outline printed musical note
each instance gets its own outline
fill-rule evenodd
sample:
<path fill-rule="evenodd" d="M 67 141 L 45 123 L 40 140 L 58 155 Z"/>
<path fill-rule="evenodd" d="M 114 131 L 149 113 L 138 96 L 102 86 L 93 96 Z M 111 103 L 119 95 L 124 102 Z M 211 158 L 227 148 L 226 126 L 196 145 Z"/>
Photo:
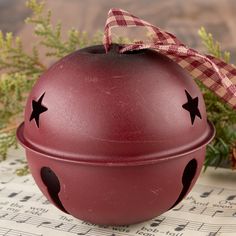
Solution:
<path fill-rule="evenodd" d="M 234 217 L 236 217 L 236 211 L 231 215 Z"/>
<path fill-rule="evenodd" d="M 25 179 L 24 181 L 23 179 L 23 183 L 26 183 L 30 181 L 29 179 Z"/>
<path fill-rule="evenodd" d="M 75 225 L 71 225 L 73 226 L 69 228 L 68 231 L 69 232 L 70 232 L 77 226 Z"/>
<path fill-rule="evenodd" d="M 180 224 L 173 230 L 177 231 L 181 231 L 184 230 L 189 223 L 188 221 L 186 224 Z"/>
<path fill-rule="evenodd" d="M 11 220 L 15 220 L 15 217 L 16 219 L 19 214 L 18 213 L 14 215 L 9 219 Z"/>
<path fill-rule="evenodd" d="M 156 227 L 160 225 L 165 219 L 165 218 L 161 219 L 157 219 L 153 220 L 156 222 L 151 223 L 150 226 L 152 227 Z"/>
<path fill-rule="evenodd" d="M 56 224 L 55 228 L 59 228 L 65 224 L 61 223 L 57 225 Z"/>
<path fill-rule="evenodd" d="M 47 200 L 46 200 L 44 201 L 43 202 L 44 205 L 49 205 L 51 203 Z"/>
<path fill-rule="evenodd" d="M 201 231 L 200 230 L 205 224 L 206 223 L 202 223 L 197 229 L 197 231 Z"/>
<path fill-rule="evenodd" d="M 212 189 L 211 191 L 207 191 L 202 193 L 200 196 L 202 198 L 207 198 L 213 191 Z"/>
<path fill-rule="evenodd" d="M 159 235 L 158 232 L 163 231 L 162 235 L 165 235 L 169 231 L 176 235 L 180 235 L 185 234 L 185 230 L 188 230 L 187 235 L 203 235 L 214 236 L 223 235 L 229 233 L 236 236 L 236 224 L 233 223 L 236 218 L 236 206 L 234 201 L 236 200 L 236 185 L 227 183 L 228 188 L 222 188 L 222 182 L 219 184 L 210 182 L 214 178 L 209 178 L 209 182 L 204 181 L 196 184 L 194 188 L 184 200 L 173 209 L 159 217 L 150 221 L 140 224 L 127 226 L 127 228 L 98 226 L 69 217 L 63 220 L 58 210 L 50 204 L 38 189 L 33 180 L 32 176 L 20 177 L 9 175 L 5 172 L 1 172 L 1 163 L 0 165 L 0 225 L 7 224 L 17 227 L 17 230 L 4 228 L 0 227 L 0 236 L 43 236 L 35 233 L 42 231 L 46 235 L 55 235 L 62 236 L 66 235 L 89 236 L 95 235 L 112 236 L 134 236 L 136 231 L 138 235 L 143 235 L 152 234 Z M 8 184 L 2 185 L 1 181 Z M 7 163 L 7 167 L 12 166 Z M 30 230 L 30 232 L 25 231 Z"/>
<path fill-rule="evenodd" d="M 228 196 L 226 200 L 231 201 L 235 199 L 236 197 L 236 195 L 231 195 L 229 196 Z"/>
<path fill-rule="evenodd" d="M 178 211 L 182 209 L 183 207 L 183 205 L 179 206 L 178 208 L 174 208 L 171 210 L 175 211 Z"/>
<path fill-rule="evenodd" d="M 16 165 L 16 162 L 10 162 L 9 165 Z"/>
<path fill-rule="evenodd" d="M 11 178 L 5 181 L 1 181 L 0 183 L 3 184 L 7 184 L 11 182 L 14 178 Z"/>
<path fill-rule="evenodd" d="M 216 236 L 218 234 L 222 227 L 219 227 L 217 231 L 213 232 L 211 232 L 207 235 L 210 236 Z"/>
<path fill-rule="evenodd" d="M 34 196 L 25 196 L 24 198 L 19 201 L 21 202 L 26 202 Z"/>
<path fill-rule="evenodd" d="M 2 235 L 2 236 L 7 236 L 8 234 L 11 231 L 11 229 L 4 229 L 4 228 L 0 228 L 1 231 L 0 231 L 0 235 Z M 2 232 L 1 232 L 2 231 Z"/>
<path fill-rule="evenodd" d="M 87 234 L 92 230 L 90 229 L 85 232 L 80 232 L 76 234 L 78 235 L 86 235 Z"/>
<path fill-rule="evenodd" d="M 205 207 L 205 209 L 204 207 L 200 213 L 201 214 L 203 214 L 207 209 L 207 207 Z"/>
<path fill-rule="evenodd" d="M 197 208 L 194 206 L 190 208 L 189 211 L 192 212 Z"/>
<path fill-rule="evenodd" d="M 52 223 L 48 221 L 44 221 L 46 222 L 42 222 L 38 225 L 36 226 L 39 227 L 44 225 L 48 225 Z"/>
<path fill-rule="evenodd" d="M 9 194 L 8 197 L 11 198 L 12 198 L 19 194 L 21 192 L 13 192 Z"/>
<path fill-rule="evenodd" d="M 0 235 L 5 236 L 43 236 L 42 234 L 38 235 L 40 234 L 31 233 L 24 231 L 17 230 L 6 228 L 0 227 Z"/>
<path fill-rule="evenodd" d="M 225 189 L 223 188 L 219 189 L 219 190 L 217 194 L 218 195 L 222 194 L 223 193 Z"/>
<path fill-rule="evenodd" d="M 20 159 L 16 159 L 15 161 L 19 162 L 17 163 L 25 164 L 25 162 L 24 158 Z"/>
<path fill-rule="evenodd" d="M 207 235 L 210 236 L 216 236 L 217 232 L 211 232 Z"/>
<path fill-rule="evenodd" d="M 0 218 L 4 218 L 10 214 L 6 213 L 2 215 L 1 214 Z"/>
<path fill-rule="evenodd" d="M 213 217 L 217 214 L 225 212 L 222 210 L 217 210 L 212 214 L 212 218 Z"/>
<path fill-rule="evenodd" d="M 25 223 L 32 217 L 29 217 L 23 220 L 16 220 L 17 223 Z"/>

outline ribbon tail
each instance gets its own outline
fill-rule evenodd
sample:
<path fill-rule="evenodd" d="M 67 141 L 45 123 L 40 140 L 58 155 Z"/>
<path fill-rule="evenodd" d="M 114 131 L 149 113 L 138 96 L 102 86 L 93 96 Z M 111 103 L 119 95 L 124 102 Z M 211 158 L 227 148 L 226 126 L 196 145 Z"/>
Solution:
<path fill-rule="evenodd" d="M 233 66 L 226 63 L 221 60 L 209 55 L 204 55 L 193 49 L 189 48 L 180 41 L 176 36 L 153 25 L 121 9 L 111 9 L 109 12 L 105 27 L 103 43 L 106 51 L 107 52 L 112 41 L 111 33 L 111 29 L 117 27 L 131 27 L 136 26 L 145 28 L 152 34 L 153 38 L 152 42 L 141 42 L 125 46 L 120 51 L 121 53 L 127 51 L 138 50 L 147 48 L 155 50 L 165 55 L 180 65 L 184 69 L 188 71 L 193 77 L 203 82 L 203 84 L 218 96 L 235 109 L 236 109 L 236 70 Z"/>
<path fill-rule="evenodd" d="M 200 54 L 195 50 L 182 45 L 162 45 L 148 44 L 142 43 L 138 45 L 128 45 L 121 49 L 120 52 L 123 53 L 126 51 L 146 49 L 151 49 L 157 51 L 162 54 L 165 55 L 178 64 L 184 69 L 190 73 L 193 77 L 199 80 L 209 89 L 213 92 L 220 98 L 234 109 L 236 109 L 236 68 L 226 63 L 219 59 L 209 55 L 204 55 Z"/>

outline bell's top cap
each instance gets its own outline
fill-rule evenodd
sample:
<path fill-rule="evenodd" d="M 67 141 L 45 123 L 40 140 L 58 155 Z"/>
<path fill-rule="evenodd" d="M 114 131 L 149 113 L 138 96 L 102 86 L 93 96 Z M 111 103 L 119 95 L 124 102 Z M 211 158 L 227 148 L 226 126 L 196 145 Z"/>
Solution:
<path fill-rule="evenodd" d="M 25 109 L 24 123 L 20 125 L 17 131 L 18 140 L 28 149 L 56 158 L 82 162 L 119 164 L 158 160 L 177 157 L 193 151 L 204 146 L 212 140 L 215 132 L 214 127 L 207 120 L 205 105 L 201 92 L 191 76 L 178 65 L 165 56 L 148 49 L 120 54 L 118 50 L 119 45 L 115 45 L 106 55 L 103 45 L 97 45 L 79 50 L 65 57 L 50 67 L 37 81 L 29 95 Z"/>

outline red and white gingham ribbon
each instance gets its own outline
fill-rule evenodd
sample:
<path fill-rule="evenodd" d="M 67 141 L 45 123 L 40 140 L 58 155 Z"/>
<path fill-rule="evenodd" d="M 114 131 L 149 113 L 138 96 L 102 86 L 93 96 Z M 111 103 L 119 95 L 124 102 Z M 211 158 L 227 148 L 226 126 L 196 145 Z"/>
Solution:
<path fill-rule="evenodd" d="M 135 27 L 133 26 L 145 27 L 151 34 L 153 38 L 151 42 L 146 43 L 142 41 L 132 44 L 126 45 L 120 49 L 120 53 L 134 50 L 147 49 L 147 48 L 155 50 L 162 54 L 166 55 L 190 73 L 193 77 L 198 79 L 204 83 L 204 85 L 214 92 L 218 96 L 235 109 L 236 109 L 236 68 L 228 64 L 221 60 L 210 55 L 205 55 L 200 53 L 193 49 L 189 48 L 173 35 L 171 33 L 164 31 L 157 27 L 121 9 L 111 9 L 109 12 L 105 27 L 103 42 L 106 51 L 107 53 L 112 42 L 111 29 L 117 27 Z"/>

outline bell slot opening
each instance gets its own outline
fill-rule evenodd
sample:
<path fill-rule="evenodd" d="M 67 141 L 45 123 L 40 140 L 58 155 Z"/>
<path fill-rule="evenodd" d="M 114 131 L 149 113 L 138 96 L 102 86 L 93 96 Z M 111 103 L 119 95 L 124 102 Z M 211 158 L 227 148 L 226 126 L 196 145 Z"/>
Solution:
<path fill-rule="evenodd" d="M 41 178 L 44 184 L 47 188 L 47 190 L 50 196 L 54 203 L 58 208 L 66 213 L 68 213 L 67 212 L 64 207 L 60 200 L 59 195 L 60 189 L 61 189 L 59 180 L 55 173 L 48 167 L 42 167 L 41 170 Z"/>
<path fill-rule="evenodd" d="M 182 183 L 183 187 L 181 192 L 178 198 L 171 208 L 170 209 L 174 207 L 179 203 L 180 203 L 185 196 L 188 192 L 190 188 L 192 181 L 194 178 L 196 174 L 197 170 L 197 163 L 196 159 L 191 159 L 193 160 L 189 161 L 184 170 L 182 177 Z"/>

